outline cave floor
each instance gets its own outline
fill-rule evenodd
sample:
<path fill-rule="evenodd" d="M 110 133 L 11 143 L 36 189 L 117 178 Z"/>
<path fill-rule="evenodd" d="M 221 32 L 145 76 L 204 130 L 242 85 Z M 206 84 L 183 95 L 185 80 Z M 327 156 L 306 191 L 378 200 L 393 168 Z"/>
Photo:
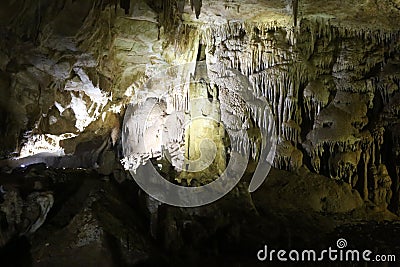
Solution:
<path fill-rule="evenodd" d="M 35 233 L 22 235 L 21 226 L 16 222 L 2 220 L 1 225 L 4 234 L 1 239 L 10 236 L 6 246 L 1 250 L 2 266 L 188 266 L 272 266 L 280 265 L 276 262 L 266 264 L 257 260 L 256 253 L 265 245 L 278 249 L 322 249 L 335 245 L 338 238 L 345 238 L 351 248 L 358 249 L 364 248 L 382 254 L 395 253 L 400 250 L 400 224 L 392 213 L 374 208 L 366 204 L 355 210 L 340 213 L 318 212 L 298 203 L 307 199 L 297 192 L 298 199 L 293 199 L 291 203 L 283 203 L 291 200 L 278 198 L 273 192 L 282 190 L 279 184 L 288 187 L 296 176 L 274 169 L 267 180 L 258 192 L 246 198 L 240 185 L 224 198 L 214 203 L 203 207 L 191 209 L 176 208 L 164 205 L 158 206 L 157 212 L 149 212 L 149 199 L 132 181 L 126 180 L 121 183 L 90 170 L 66 169 L 52 169 L 39 164 L 12 171 L 12 174 L 1 173 L 1 181 L 6 194 L 15 191 L 20 195 L 22 201 L 26 201 L 33 192 L 52 192 L 54 196 L 54 204 L 44 223 Z M 342 263 L 327 262 L 326 266 L 347 266 Z M 2 203 L 2 211 L 13 208 L 3 206 L 7 201 Z M 371 266 L 399 266 L 397 265 L 367 265 Z M 22 209 L 20 220 L 25 215 Z M 360 266 L 353 263 L 348 266 Z M 309 265 L 304 262 L 301 266 Z"/>

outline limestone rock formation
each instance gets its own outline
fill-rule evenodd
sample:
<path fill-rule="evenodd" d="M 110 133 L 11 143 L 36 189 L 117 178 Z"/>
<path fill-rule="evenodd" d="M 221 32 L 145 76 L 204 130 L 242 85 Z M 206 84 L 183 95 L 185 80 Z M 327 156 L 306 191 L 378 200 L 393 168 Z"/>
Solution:
<path fill-rule="evenodd" d="M 125 184 L 134 183 L 124 169 L 135 170 L 149 161 L 172 183 L 187 186 L 204 185 L 216 180 L 228 164 L 233 152 L 249 151 L 249 164 L 242 181 L 229 197 L 230 201 L 247 207 L 251 221 L 268 207 L 311 210 L 317 213 L 349 213 L 369 209 L 386 214 L 387 209 L 400 215 L 400 0 L 359 1 L 275 0 L 270 1 L 156 0 L 120 1 L 112 0 L 44 0 L 38 1 L 4 0 L 0 12 L 0 168 L 6 179 L 0 178 L 0 211 L 1 245 L 11 242 L 15 236 L 38 234 L 49 214 L 58 221 L 61 202 L 41 174 L 48 175 L 57 186 L 59 182 L 47 167 L 59 174 L 78 169 L 96 171 L 96 184 L 109 181 Z M 58 238 L 65 238 L 78 256 L 80 248 L 93 249 L 100 255 L 117 243 L 125 264 L 147 261 L 153 247 L 147 236 L 136 235 L 138 254 L 130 255 L 132 240 L 126 242 L 125 234 L 117 231 L 128 219 L 119 218 L 108 205 L 123 205 L 118 193 L 110 191 L 110 199 L 95 189 L 93 195 L 80 202 L 84 209 L 74 212 L 74 217 L 63 220 L 58 237 L 40 239 L 34 254 L 48 264 L 59 263 L 45 257 L 46 244 L 55 244 Z M 216 219 L 230 217 L 214 207 L 191 213 L 146 200 L 145 209 L 151 219 L 151 237 L 160 239 L 174 253 L 186 245 L 185 229 L 198 229 L 200 243 L 225 227 L 229 229 L 231 241 L 241 243 L 240 231 L 251 234 L 240 224 L 228 225 Z M 243 189 L 257 170 L 258 162 L 270 162 L 280 175 L 271 178 L 269 197 L 252 202 L 250 193 Z M 40 163 L 39 180 L 26 180 L 26 167 Z M 291 220 L 271 211 L 273 222 Z M 284 194 L 285 204 L 272 202 L 280 194 Z M 200 118 L 191 129 L 186 123 L 194 118 Z M 202 170 L 200 177 L 190 172 L 191 167 Z M 64 252 L 60 246 L 49 249 L 55 253 Z M 207 137 L 214 146 L 200 143 Z M 9 182 L 9 175 L 18 176 L 17 181 Z M 129 233 L 135 233 L 137 224 L 133 223 Z M 112 259 L 106 257 L 104 261 L 111 264 Z M 204 218 L 203 225 L 195 219 Z"/>
<path fill-rule="evenodd" d="M 260 120 L 254 107 L 247 115 L 238 97 L 226 92 L 238 86 L 222 77 L 228 73 L 241 74 L 249 80 L 248 87 L 256 97 L 268 103 L 275 119 L 278 149 L 274 162 L 275 167 L 295 171 L 303 165 L 318 173 L 347 182 L 368 199 L 370 168 L 385 163 L 392 181 L 393 201 L 398 201 L 398 164 L 395 160 L 398 147 L 398 101 L 399 31 L 395 22 L 399 15 L 396 1 L 363 2 L 353 15 L 349 2 L 326 9 L 314 1 L 288 3 L 294 10 L 287 10 L 285 2 L 255 3 L 193 1 L 188 5 L 181 1 L 150 2 L 140 1 L 131 6 L 128 2 L 97 2 L 93 4 L 69 2 L 32 5 L 19 10 L 13 1 L 6 2 L 8 13 L 2 16 L 2 30 L 8 36 L 2 43 L 1 65 L 2 103 L 2 158 L 34 156 L 30 162 L 46 162 L 60 167 L 77 166 L 96 168 L 102 160 L 102 149 L 94 153 L 90 160 L 82 160 L 78 147 L 96 136 L 105 140 L 111 137 L 110 144 L 119 143 L 117 133 L 122 126 L 122 116 L 128 103 L 137 104 L 153 96 L 141 87 L 158 74 L 178 64 L 192 64 L 200 60 L 205 67 L 205 76 L 216 91 L 221 110 L 226 109 L 230 115 L 221 114 L 224 123 L 236 121 L 231 115 L 242 117 L 236 123 L 250 125 L 247 131 L 256 133 Z M 243 144 L 251 149 L 254 161 L 259 159 L 262 141 L 256 134 Z M 196 68 L 193 64 L 179 79 L 186 82 Z M 186 105 L 184 91 L 181 98 L 173 103 Z M 367 19 L 371 13 L 378 14 L 373 23 Z M 166 89 L 157 88 L 152 92 L 155 97 Z M 41 153 L 51 153 L 52 159 L 42 159 Z M 184 155 L 182 143 L 179 151 L 181 161 Z M 9 160 L 3 163 L 14 166 L 19 164 Z M 255 124 L 244 118 L 249 114 Z M 150 157 L 157 157 L 159 150 Z M 71 161 L 83 161 L 74 165 Z M 63 157 L 71 159 L 53 159 Z"/>

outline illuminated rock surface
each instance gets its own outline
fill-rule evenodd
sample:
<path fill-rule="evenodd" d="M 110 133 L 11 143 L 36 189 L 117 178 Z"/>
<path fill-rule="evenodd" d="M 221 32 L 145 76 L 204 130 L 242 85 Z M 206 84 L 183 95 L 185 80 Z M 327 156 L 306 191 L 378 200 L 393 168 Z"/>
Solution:
<path fill-rule="evenodd" d="M 400 4 L 398 0 L 364 1 L 249 1 L 175 0 L 139 1 L 5 0 L 0 9 L 0 139 L 1 196 L 0 213 L 1 228 L 0 245 L 11 244 L 21 235 L 26 235 L 32 244 L 32 261 L 35 266 L 57 266 L 76 256 L 67 266 L 79 264 L 109 266 L 151 264 L 153 255 L 164 255 L 154 265 L 175 263 L 166 256 L 170 252 L 178 258 L 180 251 L 210 246 L 208 253 L 222 252 L 220 241 L 254 248 L 260 240 L 251 230 L 260 221 L 262 231 L 272 233 L 277 224 L 287 225 L 288 233 L 281 229 L 276 235 L 260 234 L 261 238 L 285 245 L 296 222 L 304 233 L 294 237 L 308 245 L 313 231 L 330 232 L 338 225 L 357 220 L 398 219 L 400 199 Z M 128 165 L 136 168 L 148 161 L 152 162 L 167 179 L 177 184 L 196 186 L 216 180 L 229 161 L 229 152 L 250 149 L 250 161 L 244 178 L 233 192 L 213 206 L 188 210 L 168 207 L 149 198 L 137 188 L 124 168 Z M 276 151 L 271 174 L 259 191 L 251 195 L 246 190 L 262 154 L 263 139 L 259 129 L 272 125 L 261 104 L 267 103 L 276 127 Z M 228 131 L 239 133 L 244 130 L 250 138 L 235 142 L 227 139 Z M 210 137 L 216 149 L 206 146 L 206 154 L 199 152 L 200 139 Z M 197 258 L 186 251 L 178 265 Z M 177 66 L 186 66 L 179 72 L 159 76 Z M 185 120 L 197 116 L 201 118 L 188 126 Z M 201 175 L 190 173 L 191 167 L 202 170 Z M 308 228 L 307 219 L 314 221 L 315 229 Z M 334 214 L 333 221 L 328 223 L 325 214 Z M 135 146 L 144 137 L 147 146 Z M 195 102 L 195 97 L 201 97 L 210 102 Z M 234 244 L 225 251 L 236 254 Z M 208 159 L 211 152 L 217 154 L 215 159 Z M 248 217 L 240 223 L 241 213 Z M 146 132 L 140 132 L 146 122 Z"/>

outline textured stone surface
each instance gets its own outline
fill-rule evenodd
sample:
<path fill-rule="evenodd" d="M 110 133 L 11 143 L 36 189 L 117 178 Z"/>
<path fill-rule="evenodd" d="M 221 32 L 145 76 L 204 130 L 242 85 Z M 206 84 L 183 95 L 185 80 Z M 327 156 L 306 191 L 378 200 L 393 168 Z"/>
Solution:
<path fill-rule="evenodd" d="M 122 1 L 122 9 L 117 1 L 101 1 L 43 0 L 39 1 L 5 0 L 0 10 L 0 111 L 0 168 L 16 176 L 16 167 L 42 162 L 54 167 L 96 169 L 102 175 L 101 179 L 127 184 L 129 179 L 120 163 L 122 146 L 123 118 L 127 106 L 144 102 L 148 97 L 155 101 L 168 90 L 162 87 L 142 88 L 155 75 L 175 65 L 202 61 L 206 65 L 204 77 L 219 99 L 213 110 L 202 110 L 204 117 L 215 111 L 229 127 L 245 129 L 251 138 L 241 146 L 251 149 L 251 161 L 241 188 L 236 189 L 228 200 L 208 209 L 188 211 L 147 204 L 152 238 L 157 238 L 167 250 L 178 254 L 196 236 L 195 248 L 214 242 L 210 248 L 221 249 L 217 236 L 229 233 L 220 240 L 238 244 L 247 244 L 259 237 L 245 224 L 256 225 L 260 219 L 261 228 L 272 235 L 276 226 L 288 224 L 297 214 L 292 210 L 310 210 L 317 218 L 310 218 L 331 230 L 333 226 L 317 216 L 327 213 L 349 214 L 355 218 L 368 218 L 369 211 L 378 212 L 378 218 L 392 218 L 386 209 L 399 214 L 400 158 L 400 30 L 398 24 L 400 13 L 398 0 L 328 1 L 304 0 L 298 1 L 231 1 L 195 0 L 190 4 L 177 0 L 156 1 Z M 121 192 L 107 192 L 113 197 L 105 198 L 96 190 L 94 196 L 70 205 L 56 198 L 54 204 L 61 212 L 65 216 L 54 238 L 45 235 L 54 231 L 46 222 L 42 238 L 34 246 L 36 264 L 60 264 L 54 257 L 46 256 L 46 251 L 69 258 L 62 245 L 71 246 L 77 259 L 93 252 L 94 257 L 85 259 L 87 264 L 115 264 L 115 259 L 104 254 L 115 244 L 122 247 L 114 255 L 124 254 L 124 263 L 137 263 L 149 256 L 150 236 L 136 235 L 139 230 L 131 228 L 141 252 L 132 256 L 125 246 L 123 233 L 118 232 L 129 219 L 119 217 L 109 206 L 124 205 L 122 200 L 115 201 Z M 259 129 L 264 122 L 259 113 L 246 110 L 244 101 L 233 91 L 242 89 L 235 81 L 220 76 L 234 73 L 247 78 L 249 91 L 270 106 L 277 130 L 277 151 L 273 167 L 291 172 L 273 172 L 267 189 L 263 188 L 252 200 L 245 186 L 260 159 L 261 141 Z M 1 216 L 2 244 L 31 229 L 36 234 L 42 230 L 43 214 L 39 198 L 46 196 L 49 204 L 51 198 L 43 181 L 27 186 L 35 189 L 27 194 L 17 188 L 25 181 L 10 183 L 1 180 L 5 193 Z M 161 171 L 174 181 L 186 184 L 193 179 L 182 179 L 164 160 Z M 230 205 L 242 206 L 250 213 L 248 221 L 237 223 L 243 210 L 235 211 Z M 271 240 L 282 240 L 292 235 L 282 227 Z M 314 233 L 306 227 L 308 218 L 295 218 L 305 233 Z M 212 172 L 218 174 L 228 158 L 221 157 Z M 83 206 L 68 217 L 63 206 Z M 229 142 L 221 142 L 222 132 L 215 139 L 222 152 L 222 143 L 229 152 Z M 165 113 L 154 114 L 153 129 L 162 126 L 158 120 Z M 178 80 L 188 82 L 192 68 L 186 70 Z M 175 148 L 185 149 L 185 137 L 181 135 L 183 143 L 175 142 Z M 146 160 L 154 160 L 159 150 L 151 156 L 146 150 Z M 173 104 L 182 105 L 186 103 L 183 96 Z M 216 179 L 208 173 L 202 183 Z M 29 203 L 30 211 L 23 211 L 22 203 Z M 215 125 L 209 125 L 210 133 L 216 133 Z M 42 169 L 37 175 L 53 175 Z M 20 222 L 22 217 L 30 218 L 30 223 Z M 143 118 L 135 118 L 134 123 L 141 123 Z M 128 131 L 137 129 L 129 123 Z M 4 219 L 10 228 L 4 228 Z M 58 245 L 58 239 L 66 241 Z M 253 110 L 258 110 L 254 101 Z"/>

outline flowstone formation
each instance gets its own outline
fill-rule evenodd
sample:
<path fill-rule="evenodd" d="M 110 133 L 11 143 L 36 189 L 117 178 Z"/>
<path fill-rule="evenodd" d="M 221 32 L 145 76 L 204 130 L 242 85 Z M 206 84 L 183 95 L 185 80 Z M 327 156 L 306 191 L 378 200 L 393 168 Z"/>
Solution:
<path fill-rule="evenodd" d="M 394 21 L 400 15 L 391 1 L 377 3 L 365 2 L 355 15 L 343 12 L 344 8 L 350 8 L 350 3 L 325 9 L 313 1 L 303 1 L 300 5 L 301 20 L 298 27 L 293 27 L 291 13 L 285 13 L 281 2 L 281 11 L 271 9 L 267 2 L 263 8 L 263 15 L 255 12 L 250 16 L 249 5 L 241 5 L 234 13 L 229 7 L 240 4 L 233 2 L 229 6 L 213 2 L 203 8 L 197 21 L 189 12 L 181 14 L 179 9 L 171 9 L 184 19 L 178 24 L 175 37 L 194 32 L 198 33 L 200 45 L 204 52 L 211 81 L 218 85 L 218 74 L 231 69 L 237 70 L 249 79 L 254 94 L 265 99 L 271 106 L 277 127 L 278 142 L 277 153 L 274 161 L 275 167 L 295 171 L 304 165 L 313 171 L 335 179 L 344 181 L 359 191 L 365 200 L 370 200 L 379 206 L 398 205 L 398 134 L 399 56 L 397 52 L 400 44 L 399 29 Z M 221 104 L 234 108 L 241 100 L 225 100 L 221 89 Z M 364 19 L 374 12 L 379 14 L 373 23 Z M 258 148 L 254 138 L 248 146 Z M 241 19 L 244 14 L 248 16 L 245 20 Z M 383 169 L 379 173 L 373 169 Z"/>
<path fill-rule="evenodd" d="M 238 87 L 222 78 L 225 73 L 236 71 L 248 79 L 248 88 L 257 97 L 266 101 L 271 108 L 277 127 L 277 153 L 274 160 L 275 167 L 296 172 L 304 165 L 316 173 L 347 183 L 359 192 L 365 200 L 369 200 L 381 207 L 387 207 L 390 203 L 395 210 L 398 205 L 398 126 L 399 56 L 397 52 L 400 44 L 398 27 L 395 22 L 399 14 L 392 1 L 360 3 L 361 8 L 357 10 L 345 1 L 340 8 L 335 2 L 328 9 L 313 1 L 304 1 L 298 5 L 300 20 L 297 26 L 293 26 L 293 12 L 287 9 L 284 2 L 262 4 L 262 11 L 256 12 L 253 5 L 233 1 L 226 3 L 211 2 L 205 5 L 203 1 L 201 12 L 193 15 L 181 1 L 169 1 L 164 7 L 162 26 L 172 32 L 165 35 L 173 40 L 175 51 L 166 49 L 163 55 L 172 58 L 177 55 L 192 63 L 196 60 L 205 60 L 209 82 L 219 90 L 218 98 L 221 106 L 226 108 L 243 120 L 238 124 L 248 125 L 249 131 L 258 130 L 260 121 L 259 112 L 253 112 L 251 121 L 246 121 L 243 100 L 232 92 L 224 89 Z M 260 140 L 256 133 L 245 146 L 251 147 L 254 160 L 259 160 Z M 372 24 L 368 19 L 371 13 L 379 14 Z M 356 15 L 341 11 L 347 8 L 354 11 Z M 370 172 L 380 168 L 388 171 Z M 232 119 L 222 116 L 222 122 Z"/>
<path fill-rule="evenodd" d="M 216 1 L 212 0 L 120 0 L 42 0 L 38 1 L 4 0 L 0 9 L 0 143 L 0 244 L 10 250 L 0 250 L 1 258 L 16 250 L 12 245 L 26 235 L 32 246 L 30 266 L 73 264 L 82 259 L 86 266 L 150 264 L 165 266 L 164 255 L 173 255 L 182 264 L 181 253 L 201 252 L 192 258 L 194 267 L 202 257 L 225 251 L 238 255 L 238 248 L 246 250 L 253 259 L 260 239 L 289 248 L 299 239 L 311 247 L 316 244 L 315 233 L 332 230 L 346 220 L 370 219 L 370 211 L 380 219 L 393 218 L 400 213 L 400 6 L 399 0 L 360 1 L 274 0 L 263 1 L 243 0 Z M 216 182 L 228 167 L 234 153 L 243 151 L 247 155 L 241 179 L 224 198 L 214 204 L 192 209 L 172 208 L 143 193 L 126 170 L 137 170 L 150 163 L 165 179 L 180 187 L 194 189 Z M 259 187 L 266 175 L 259 166 L 266 162 L 275 166 L 260 190 L 252 195 L 248 192 Z M 153 263 L 161 248 L 164 258 Z M 253 185 L 251 179 L 256 173 L 261 179 Z M 230 255 L 221 260 L 225 264 Z"/>
<path fill-rule="evenodd" d="M 314 0 L 296 1 L 167 1 L 82 1 L 43 1 L 35 4 L 22 1 L 5 1 L 0 22 L 4 40 L 0 45 L 0 81 L 2 97 L 0 103 L 2 169 L 6 170 L 41 162 L 57 168 L 90 168 L 114 177 L 123 177 L 123 150 L 132 157 L 128 165 L 138 166 L 163 156 L 173 162 L 159 162 L 161 170 L 178 184 L 204 184 L 216 179 L 226 166 L 231 151 L 250 150 L 250 166 L 246 171 L 252 173 L 260 160 L 271 160 L 276 168 L 298 173 L 304 168 L 346 184 L 359 192 L 363 199 L 398 212 L 399 204 L 400 136 L 399 110 L 400 98 L 399 87 L 400 45 L 398 21 L 400 14 L 397 0 L 361 1 L 356 5 L 351 1 L 332 1 L 327 5 Z M 215 160 L 199 183 L 189 173 L 178 175 L 169 163 L 183 171 L 188 170 L 187 160 L 194 161 L 200 156 L 198 148 L 205 136 L 210 137 L 216 148 Z M 154 107 L 146 149 L 132 145 L 140 135 L 136 130 L 145 119 L 130 109 L 136 105 Z M 272 159 L 262 152 L 265 141 L 262 129 L 270 129 L 272 120 L 276 128 L 276 156 Z M 189 109 L 190 91 L 176 84 L 192 84 L 192 93 L 207 99 L 209 109 Z M 227 130 L 246 132 L 249 138 L 238 142 L 227 139 Z M 196 112 L 203 117 L 194 128 L 185 126 L 185 117 Z M 168 123 L 170 136 L 159 140 L 155 133 Z M 170 76 L 156 76 L 183 64 L 188 67 Z M 132 133 L 132 139 L 120 141 L 123 131 Z M 153 86 L 162 81 L 164 86 Z M 205 131 L 195 131 L 198 126 Z M 221 121 L 225 129 L 217 125 Z M 271 112 L 266 114 L 266 105 Z"/>
<path fill-rule="evenodd" d="M 188 70 L 201 68 L 197 65 L 189 64 L 170 69 L 162 73 L 160 77 L 154 78 L 144 87 L 135 93 L 143 95 L 143 99 L 134 101 L 127 109 L 123 125 L 122 145 L 125 157 L 122 161 L 125 167 L 135 174 L 137 169 L 142 165 L 146 164 L 150 159 L 157 159 L 159 170 L 167 173 L 171 166 L 180 174 L 175 177 L 170 177 L 172 181 L 182 182 L 182 178 L 189 186 L 195 176 L 193 173 L 201 172 L 201 179 L 198 174 L 194 182 L 202 184 L 214 176 L 220 175 L 225 168 L 225 160 L 226 154 L 224 140 L 224 129 L 221 123 L 219 104 L 216 88 L 212 91 L 209 84 L 202 78 L 195 78 L 191 75 L 186 75 L 189 81 L 182 80 L 176 75 Z M 161 83 L 159 79 L 168 81 Z"/>

